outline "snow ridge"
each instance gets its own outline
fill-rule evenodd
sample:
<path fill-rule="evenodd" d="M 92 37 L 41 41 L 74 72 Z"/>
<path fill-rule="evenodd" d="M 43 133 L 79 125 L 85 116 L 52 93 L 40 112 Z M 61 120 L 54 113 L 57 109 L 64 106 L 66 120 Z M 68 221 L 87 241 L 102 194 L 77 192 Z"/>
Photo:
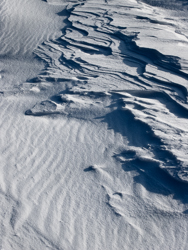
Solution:
<path fill-rule="evenodd" d="M 130 1 L 125 4 L 120 1 L 115 4 L 111 1 L 106 3 L 104 2 L 100 4 L 100 8 L 97 8 L 95 1 L 85 1 L 78 4 L 68 5 L 66 10 L 67 18 L 67 25 L 63 32 L 65 34 L 55 41 L 46 43 L 37 50 L 36 54 L 46 61 L 48 66 L 38 80 L 37 88 L 43 82 L 47 81 L 56 83 L 65 81 L 76 86 L 76 91 L 83 89 L 94 90 L 107 91 L 112 98 L 111 102 L 115 102 L 111 91 L 118 91 L 119 99 L 115 105 L 117 110 L 126 110 L 130 112 L 135 119 L 147 125 L 154 135 L 159 140 L 164 152 L 156 159 L 160 161 L 160 166 L 178 180 L 187 181 L 187 155 L 186 151 L 188 106 L 187 105 L 187 80 L 188 78 L 185 54 L 186 48 L 181 50 L 181 59 L 174 51 L 173 47 L 177 46 L 182 39 L 188 44 L 188 40 L 185 34 L 181 34 L 179 38 L 176 34 L 179 23 L 177 20 L 169 20 L 164 14 L 164 9 L 160 13 L 156 13 L 155 9 L 143 4 Z M 68 108 L 74 105 L 75 113 L 81 113 L 78 103 L 83 102 L 83 107 L 88 105 L 84 101 L 68 96 L 73 100 L 69 101 L 61 93 L 57 94 L 57 102 L 53 100 L 47 100 L 35 105 L 32 109 L 26 111 L 26 115 L 43 115 L 59 113 L 70 116 L 72 113 Z M 166 43 L 170 41 L 170 50 L 164 55 L 162 47 L 166 48 Z M 147 144 L 143 135 L 146 133 L 144 127 L 140 139 L 144 145 Z M 169 131 L 173 131 L 173 136 L 169 138 Z M 146 37 L 145 29 L 150 36 Z M 123 106 L 119 106 L 120 99 Z M 125 138 L 127 133 L 122 133 Z"/>
<path fill-rule="evenodd" d="M 152 6 L 137 0 L 107 0 L 99 2 L 95 0 L 77 1 L 52 0 L 40 1 L 18 1 L 17 7 L 9 0 L 0 2 L 3 24 L 1 38 L 7 46 L 0 46 L 1 65 L 0 92 L 0 127 L 1 131 L 0 146 L 1 151 L 0 184 L 1 207 L 0 212 L 0 249 L 8 249 L 99 250 L 143 249 L 168 250 L 186 249 L 188 241 L 187 217 L 188 205 L 187 139 L 188 135 L 187 124 L 188 113 L 187 96 L 188 62 L 187 53 L 188 39 L 186 11 L 168 10 Z M 22 20 L 16 19 L 16 7 Z M 25 12 L 36 9 L 36 13 L 31 11 L 26 18 Z M 28 25 L 33 33 L 26 32 Z M 27 25 L 21 26 L 23 20 Z M 35 56 L 30 56 L 34 50 Z M 26 75 L 28 80 L 23 80 Z M 18 26 L 14 22 L 14 17 Z"/>

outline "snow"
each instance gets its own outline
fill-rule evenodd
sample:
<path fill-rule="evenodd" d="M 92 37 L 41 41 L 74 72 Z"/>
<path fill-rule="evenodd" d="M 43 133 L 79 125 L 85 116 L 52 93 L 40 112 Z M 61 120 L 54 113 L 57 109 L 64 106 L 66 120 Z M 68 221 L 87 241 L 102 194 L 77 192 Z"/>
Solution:
<path fill-rule="evenodd" d="M 173 1 L 146 0 L 142 1 L 130 0 L 85 1 L 43 0 L 2 0 L 0 4 L 1 31 L 0 38 L 0 159 L 0 249 L 9 250 L 31 249 L 84 250 L 124 250 L 140 249 L 185 250 L 188 243 L 187 235 L 188 229 L 188 166 L 188 119 L 187 89 L 188 83 L 188 53 L 187 6 L 186 1 Z"/>

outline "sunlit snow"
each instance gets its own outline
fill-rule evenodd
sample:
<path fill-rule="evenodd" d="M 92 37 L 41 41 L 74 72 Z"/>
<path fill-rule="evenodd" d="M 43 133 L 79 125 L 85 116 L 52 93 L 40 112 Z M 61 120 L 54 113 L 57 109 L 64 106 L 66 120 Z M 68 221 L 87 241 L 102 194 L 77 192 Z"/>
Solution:
<path fill-rule="evenodd" d="M 187 233 L 188 229 L 188 105 L 188 4 L 186 0 L 103 0 L 99 1 L 93 0 L 1 0 L 0 5 L 0 145 L 1 152 L 0 159 L 0 250 L 41 250 L 45 249 L 66 250 L 186 250 L 188 243 Z"/>

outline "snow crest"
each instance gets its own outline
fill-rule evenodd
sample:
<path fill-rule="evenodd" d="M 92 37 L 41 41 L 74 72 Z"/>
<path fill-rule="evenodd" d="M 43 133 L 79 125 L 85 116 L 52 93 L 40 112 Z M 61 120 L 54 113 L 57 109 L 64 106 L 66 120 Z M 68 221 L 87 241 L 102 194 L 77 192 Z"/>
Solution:
<path fill-rule="evenodd" d="M 1 151 L 0 186 L 1 205 L 0 212 L 0 249 L 9 249 L 98 250 L 144 249 L 167 250 L 185 249 L 188 242 L 187 232 L 188 190 L 188 118 L 187 90 L 188 82 L 188 44 L 187 15 L 185 1 L 171 1 L 176 8 L 169 8 L 167 1 L 163 9 L 158 6 L 160 2 L 151 1 L 121 0 L 107 0 L 103 1 L 89 0 L 74 0 L 18 1 L 17 6 L 9 0 L 0 2 L 0 11 L 2 20 L 0 54 L 0 129 L 1 133 L 0 146 Z"/>

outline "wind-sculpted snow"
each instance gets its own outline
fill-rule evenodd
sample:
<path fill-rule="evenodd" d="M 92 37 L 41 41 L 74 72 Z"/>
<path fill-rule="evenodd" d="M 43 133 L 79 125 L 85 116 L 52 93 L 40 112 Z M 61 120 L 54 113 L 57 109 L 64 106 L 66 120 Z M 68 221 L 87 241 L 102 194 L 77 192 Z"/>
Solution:
<path fill-rule="evenodd" d="M 142 1 L 151 5 L 165 8 L 169 9 L 173 9 L 178 10 L 176 9 L 185 10 L 183 9 L 187 10 L 187 6 L 188 6 L 187 0 L 168 0 L 164 1 L 160 0 L 144 0 Z"/>
<path fill-rule="evenodd" d="M 186 155 L 187 137 L 187 120 L 188 116 L 187 101 L 187 58 L 186 52 L 188 44 L 187 34 L 185 28 L 186 20 L 170 19 L 173 12 L 168 13 L 163 10 L 158 10 L 143 4 L 132 1 L 124 2 L 102 2 L 98 8 L 93 0 L 79 4 L 67 6 L 67 24 L 63 36 L 56 41 L 47 43 L 37 50 L 37 55 L 46 60 L 48 66 L 40 78 L 39 82 L 48 81 L 54 80 L 54 82 L 63 81 L 70 81 L 80 89 L 84 88 L 95 91 L 106 91 L 110 94 L 109 90 L 118 91 L 120 100 L 124 103 L 121 108 L 122 118 L 132 115 L 132 125 L 134 120 L 141 121 L 134 125 L 136 130 L 141 130 L 139 137 L 142 145 L 136 145 L 136 141 L 132 141 L 133 146 L 150 148 L 150 144 L 146 138 L 146 126 L 151 131 L 160 143 L 153 147 L 160 167 L 179 180 L 187 181 L 187 159 Z M 25 113 L 32 115 L 43 115 L 59 113 L 68 116 L 72 114 L 72 106 L 74 106 L 74 117 L 79 113 L 84 113 L 80 107 L 80 102 L 84 108 L 88 108 L 88 101 L 83 103 L 73 97 L 64 97 L 60 94 L 61 101 L 47 100 L 35 105 L 32 109 Z M 129 138 L 127 124 L 122 132 L 123 136 Z M 163 151 L 158 150 L 158 146 L 163 146 Z M 91 100 L 89 106 L 94 105 Z M 181 49 L 176 49 L 179 45 Z"/>
<path fill-rule="evenodd" d="M 50 14 L 53 30 L 57 21 L 57 30 L 52 31 L 48 26 L 50 21 L 45 14 L 46 21 L 42 18 L 39 26 L 36 19 L 32 24 L 39 31 L 28 35 L 10 20 L 11 27 L 9 33 L 1 32 L 1 39 L 7 46 L 0 45 L 0 53 L 2 61 L 0 98 L 1 118 L 0 128 L 1 132 L 0 146 L 1 150 L 0 188 L 1 204 L 0 215 L 1 249 L 59 249 L 81 250 L 160 249 L 185 250 L 188 242 L 187 232 L 188 190 L 188 110 L 187 97 L 188 75 L 188 38 L 186 4 L 183 9 L 184 1 L 174 2 L 170 11 L 168 1 L 158 8 L 148 4 L 159 5 L 160 1 L 110 0 L 101 1 L 91 0 L 80 1 L 48 0 L 40 2 L 39 6 L 45 6 L 45 13 L 53 9 L 57 14 Z M 22 57 L 32 66 L 36 59 L 46 67 L 33 78 L 28 75 L 27 81 L 20 81 L 19 75 L 10 76 L 13 86 L 5 81 L 16 66 L 15 58 L 19 63 Z M 2 2 L 2 13 L 10 12 L 14 17 L 13 8 L 8 0 Z M 34 50 L 36 58 L 29 62 L 29 55 Z M 3 19 L 6 27 L 1 29 L 8 30 L 7 20 Z M 29 7 L 29 1 L 23 0 L 24 5 Z M 21 17 L 28 21 L 23 11 Z M 179 5 L 178 12 L 172 9 Z M 12 69 L 6 73 L 7 65 Z M 30 12 L 30 23 L 33 19 Z M 1 14 L 5 19 L 9 16 Z M 12 45 L 15 38 L 15 46 Z"/>

